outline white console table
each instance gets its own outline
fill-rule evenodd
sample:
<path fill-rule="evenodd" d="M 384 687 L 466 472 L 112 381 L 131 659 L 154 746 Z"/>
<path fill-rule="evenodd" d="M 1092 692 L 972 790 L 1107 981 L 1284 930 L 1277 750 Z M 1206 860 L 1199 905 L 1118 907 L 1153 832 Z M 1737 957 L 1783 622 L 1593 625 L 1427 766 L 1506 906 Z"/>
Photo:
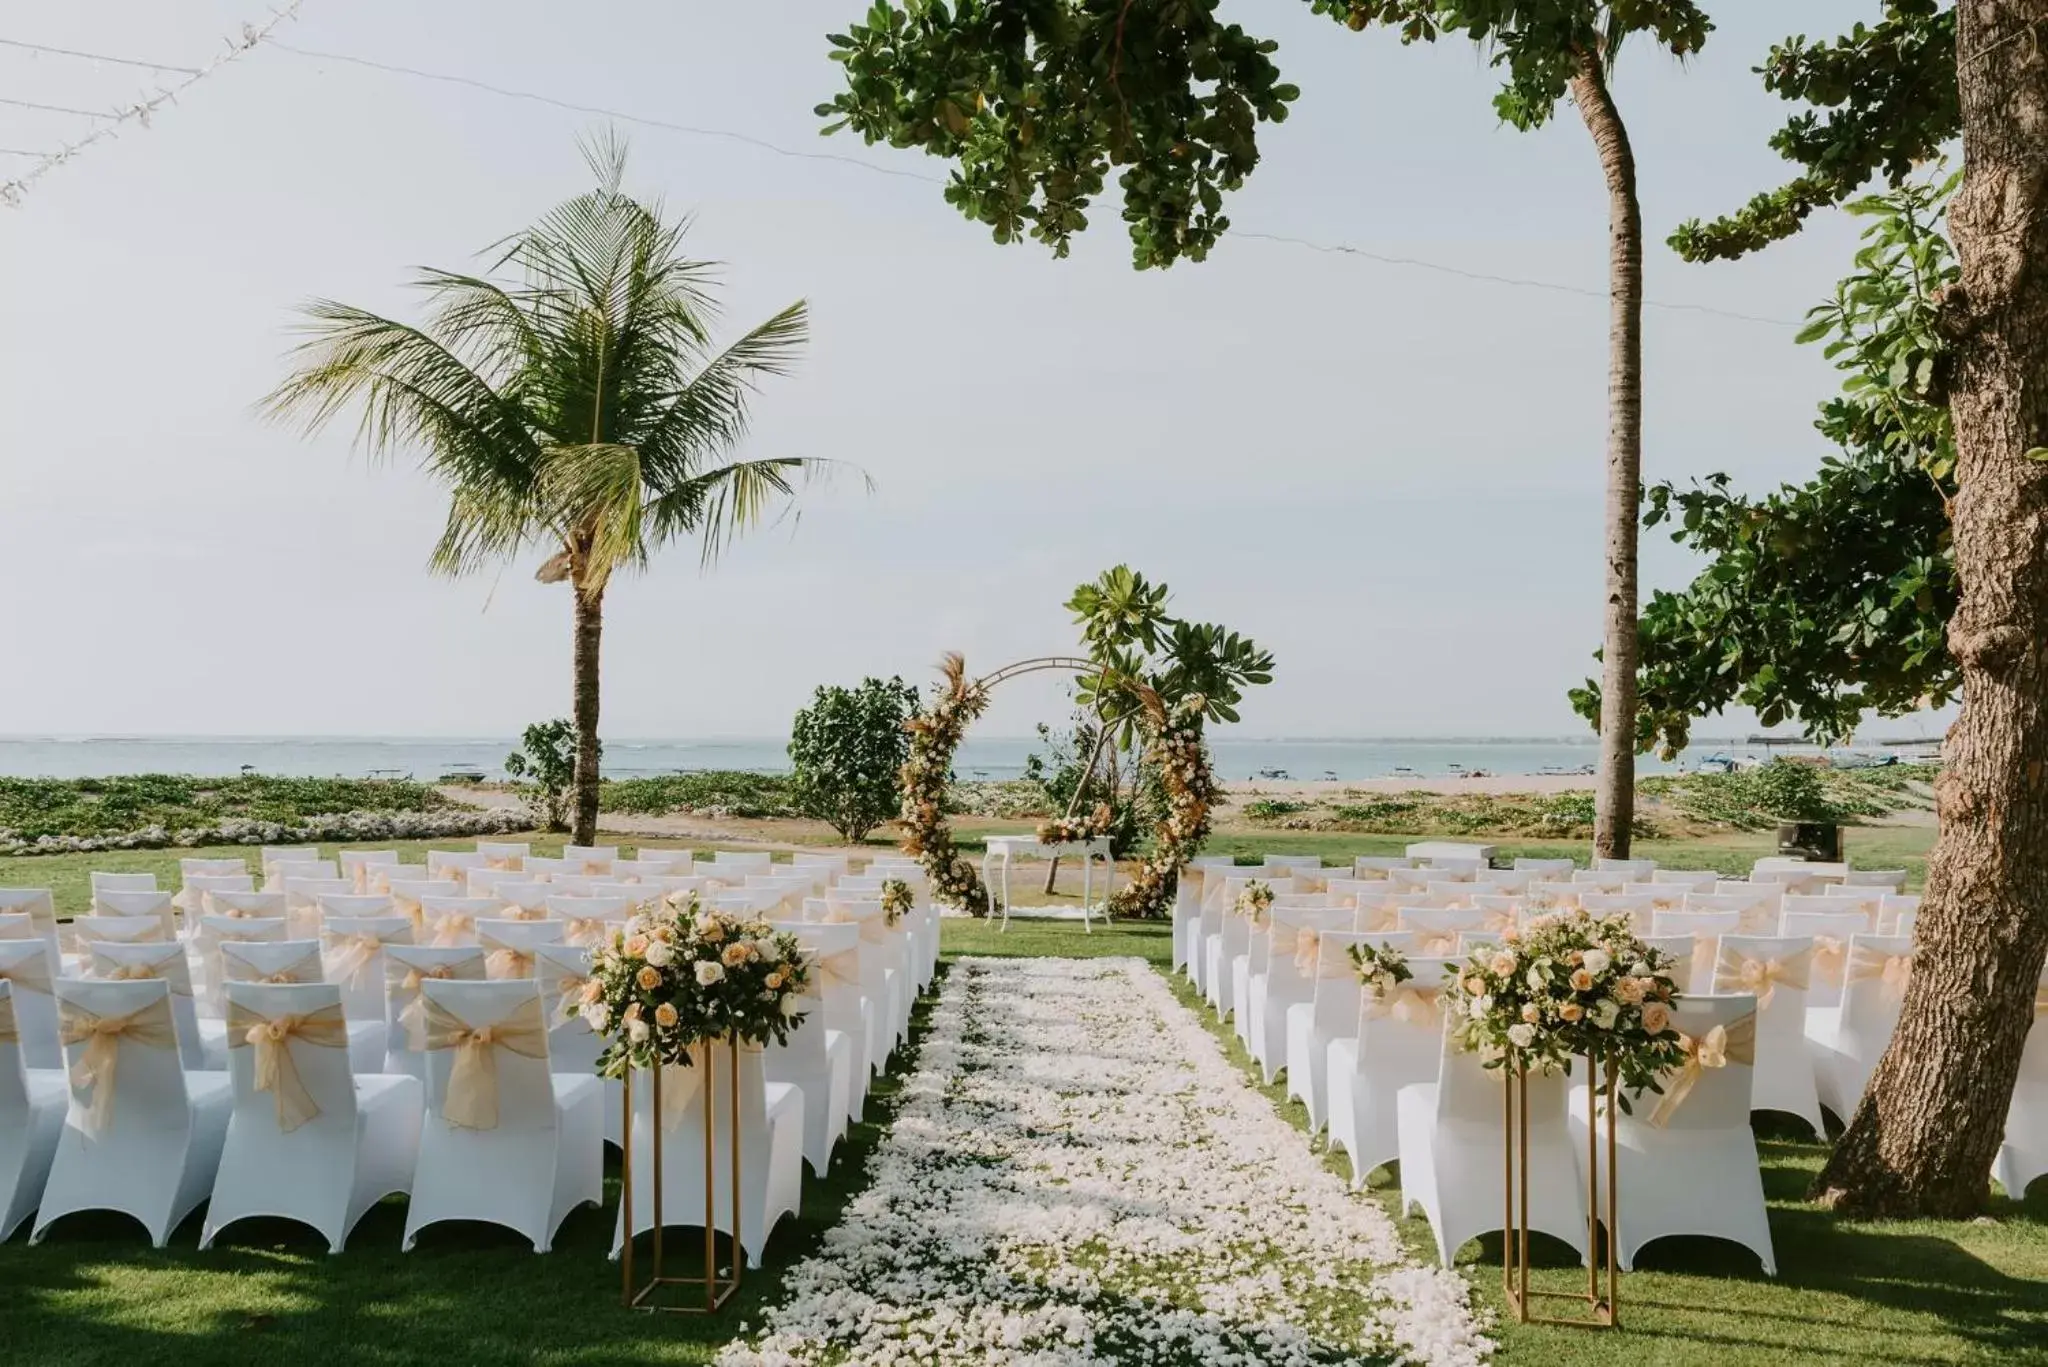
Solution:
<path fill-rule="evenodd" d="M 989 899 L 989 914 L 992 919 L 996 914 L 998 881 L 1000 882 L 1002 927 L 1006 932 L 1010 913 L 1009 872 L 1013 858 L 1040 859 L 1073 856 L 1081 859 L 1083 870 L 1082 916 L 1085 933 L 1092 934 L 1092 868 L 1094 859 L 1100 856 L 1107 869 L 1105 908 L 1114 890 L 1115 864 L 1108 837 L 1046 845 L 1034 836 L 1019 836 L 992 836 L 987 839 L 982 872 Z"/>

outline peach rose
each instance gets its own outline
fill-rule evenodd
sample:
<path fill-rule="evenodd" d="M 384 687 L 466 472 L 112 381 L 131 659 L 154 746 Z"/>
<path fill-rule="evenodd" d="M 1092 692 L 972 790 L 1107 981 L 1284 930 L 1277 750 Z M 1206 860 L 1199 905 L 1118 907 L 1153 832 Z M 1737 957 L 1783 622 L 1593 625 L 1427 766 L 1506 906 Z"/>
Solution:
<path fill-rule="evenodd" d="M 625 940 L 624 951 L 628 956 L 637 957 L 643 956 L 649 942 L 645 935 L 635 935 Z"/>
<path fill-rule="evenodd" d="M 725 948 L 721 957 L 726 967 L 736 967 L 746 962 L 749 957 L 749 951 L 744 943 L 736 942 Z"/>
<path fill-rule="evenodd" d="M 660 971 L 652 966 L 643 966 L 636 975 L 636 983 L 643 990 L 652 990 L 659 986 L 662 980 Z"/>
<path fill-rule="evenodd" d="M 1575 1022 L 1581 1019 L 1584 1013 L 1583 1008 L 1576 1002 L 1567 1001 L 1559 1007 L 1559 1015 L 1562 1020 L 1568 1023 Z"/>
<path fill-rule="evenodd" d="M 1594 984 L 1593 975 L 1584 968 L 1579 968 L 1574 970 L 1569 979 L 1570 984 L 1574 991 L 1584 992 L 1590 990 Z"/>
<path fill-rule="evenodd" d="M 1540 1008 L 1534 1003 L 1525 1003 L 1521 1009 L 1520 1016 L 1523 1021 L 1533 1024 L 1539 1022 L 1541 1017 Z"/>
<path fill-rule="evenodd" d="M 1642 1008 L 1642 1017 L 1645 1030 L 1652 1035 L 1663 1033 L 1670 1024 L 1670 1009 L 1660 1002 L 1651 1001 Z"/>
<path fill-rule="evenodd" d="M 665 1029 L 674 1027 L 679 1019 L 678 1013 L 673 1005 L 668 1003 L 661 1003 L 655 1010 L 654 1017 L 656 1024 L 660 1027 Z"/>
<path fill-rule="evenodd" d="M 1625 977 L 1617 982 L 1614 989 L 1614 996 L 1625 1005 L 1636 1005 L 1642 1002 L 1647 993 L 1642 979 Z"/>
<path fill-rule="evenodd" d="M 1484 980 L 1476 976 L 1470 976 L 1463 980 L 1464 989 L 1468 994 L 1477 997 L 1485 992 Z"/>

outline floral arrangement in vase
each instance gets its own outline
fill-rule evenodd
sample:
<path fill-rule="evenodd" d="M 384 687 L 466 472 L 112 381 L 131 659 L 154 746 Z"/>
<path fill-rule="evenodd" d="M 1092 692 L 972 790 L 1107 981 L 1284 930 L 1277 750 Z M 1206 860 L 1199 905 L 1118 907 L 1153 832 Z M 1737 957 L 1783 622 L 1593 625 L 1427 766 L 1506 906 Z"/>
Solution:
<path fill-rule="evenodd" d="M 1236 898 L 1235 907 L 1236 913 L 1249 919 L 1255 927 L 1263 924 L 1266 916 L 1273 904 L 1275 895 L 1270 885 L 1260 880 L 1253 879 L 1248 881 Z"/>
<path fill-rule="evenodd" d="M 889 878 L 882 881 L 880 900 L 886 923 L 891 928 L 896 927 L 913 906 L 914 893 L 909 883 L 901 879 Z"/>
<path fill-rule="evenodd" d="M 1461 1048 L 1485 1055 L 1487 1068 L 1511 1064 L 1544 1073 L 1563 1069 L 1573 1055 L 1586 1055 L 1602 1061 L 1618 1078 L 1622 1108 L 1628 1109 L 1630 1091 L 1661 1091 L 1657 1078 L 1685 1063 L 1684 1041 L 1671 1024 L 1671 1007 L 1677 995 L 1669 957 L 1635 937 L 1627 914 L 1600 918 L 1578 911 L 1537 917 L 1521 929 L 1504 932 L 1499 942 L 1476 950 L 1454 979 L 1453 1033 Z"/>
<path fill-rule="evenodd" d="M 626 920 L 593 950 L 590 980 L 582 992 L 564 998 L 564 1015 L 578 1015 L 608 1042 L 597 1063 L 598 1074 L 613 1078 L 657 1064 L 689 1065 L 692 1046 L 728 1038 L 743 1044 L 783 1043 L 805 1016 L 800 999 L 810 984 L 812 970 L 795 935 L 773 930 L 766 921 L 704 909 L 693 894 L 684 901 L 655 904 Z"/>
<path fill-rule="evenodd" d="M 1053 845 L 1091 841 L 1108 835 L 1114 822 L 1112 807 L 1106 802 L 1101 802 L 1086 816 L 1053 818 L 1041 823 L 1036 830 L 1036 837 L 1042 844 Z"/>

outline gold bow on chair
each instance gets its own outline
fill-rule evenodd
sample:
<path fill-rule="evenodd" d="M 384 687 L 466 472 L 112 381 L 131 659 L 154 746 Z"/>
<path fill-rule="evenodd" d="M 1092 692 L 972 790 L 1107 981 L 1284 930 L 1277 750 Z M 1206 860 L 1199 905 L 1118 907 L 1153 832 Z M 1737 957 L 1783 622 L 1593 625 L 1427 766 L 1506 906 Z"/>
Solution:
<path fill-rule="evenodd" d="M 530 921 L 545 920 L 546 914 L 544 907 L 530 908 L 519 903 L 508 901 L 498 914 L 499 919 Z"/>
<path fill-rule="evenodd" d="M 1363 933 L 1389 933 L 1396 930 L 1398 914 L 1390 904 L 1382 902 L 1375 904 L 1361 904 L 1354 919 L 1354 929 Z"/>
<path fill-rule="evenodd" d="M 815 971 L 812 995 L 823 996 L 822 989 L 824 982 L 834 982 L 858 991 L 860 985 L 858 948 L 831 954 L 816 954 L 811 957 L 810 964 Z"/>
<path fill-rule="evenodd" d="M 178 1044 L 168 994 L 122 1016 L 101 1016 L 72 1002 L 59 1001 L 61 1039 L 65 1045 L 85 1044 L 85 1050 L 70 1071 L 70 1082 L 76 1090 L 92 1092 L 92 1100 L 84 1111 L 82 1128 L 89 1137 L 103 1132 L 115 1105 L 119 1046 L 123 1039 L 148 1048 L 173 1049 Z"/>
<path fill-rule="evenodd" d="M 502 856 L 486 856 L 484 863 L 484 869 L 495 871 L 518 871 L 522 862 L 521 857 L 512 855 Z"/>
<path fill-rule="evenodd" d="M 821 924 L 855 924 L 857 919 L 847 912 L 843 905 L 836 903 L 829 903 Z"/>
<path fill-rule="evenodd" d="M 0 1045 L 11 1044 L 19 1044 L 20 1039 L 18 1024 L 14 1005 L 11 995 L 0 997 Z"/>
<path fill-rule="evenodd" d="M 1893 955 L 1858 944 L 1852 947 L 1846 979 L 1851 983 L 1876 979 L 1882 981 L 1882 993 L 1888 1000 L 1901 998 L 1910 979 L 1913 963 L 1913 951 Z"/>
<path fill-rule="evenodd" d="M 386 965 L 387 996 L 393 1000 L 402 1000 L 406 1003 L 397 1013 L 397 1020 L 406 1033 L 407 1047 L 416 1052 L 423 1052 L 425 1027 L 420 986 L 424 980 L 452 980 L 458 978 L 458 965 L 448 964 L 419 968 L 404 964 L 394 958 L 387 958 Z M 474 959 L 465 960 L 462 967 L 473 968 L 480 966 L 481 954 Z"/>
<path fill-rule="evenodd" d="M 1480 927 L 1481 933 L 1498 935 L 1503 934 L 1515 927 L 1515 915 L 1509 911 L 1501 911 L 1488 914 L 1483 920 Z"/>
<path fill-rule="evenodd" d="M 573 946 L 588 947 L 603 944 L 608 936 L 610 925 L 606 918 L 600 916 L 587 918 L 565 917 L 561 920 L 563 943 Z"/>
<path fill-rule="evenodd" d="M 1368 990 L 1361 1000 L 1360 1019 L 1370 1021 L 1391 1018 L 1408 1025 L 1421 1025 L 1435 1022 L 1440 1016 L 1439 991 L 1411 982 L 1398 985 L 1380 997 Z"/>
<path fill-rule="evenodd" d="M 52 975 L 47 965 L 47 958 L 43 955 L 35 955 L 9 964 L 0 962 L 0 979 L 11 983 L 16 991 L 32 991 L 45 995 L 51 995 L 53 991 Z"/>
<path fill-rule="evenodd" d="M 406 916 L 412 922 L 416 935 L 424 930 L 424 910 L 420 900 L 398 894 L 390 893 L 395 914 Z"/>
<path fill-rule="evenodd" d="M 581 1005 L 587 1005 L 597 1000 L 601 993 L 601 988 L 596 979 L 571 972 L 565 972 L 557 978 L 552 990 L 555 1009 L 550 1014 L 548 1028 L 551 1032 L 579 1019 L 579 1015 L 562 1013 L 562 1003 L 573 998 Z"/>
<path fill-rule="evenodd" d="M 582 861 L 581 876 L 599 876 L 611 874 L 613 861 L 606 859 L 587 858 Z"/>
<path fill-rule="evenodd" d="M 688 1047 L 688 1066 L 669 1064 L 662 1065 L 662 1087 L 660 1124 L 663 1132 L 672 1132 L 679 1127 L 691 1102 L 703 1086 L 713 1059 L 713 1051 L 725 1051 L 729 1046 L 730 1037 L 723 1037 L 711 1041 L 694 1044 Z M 738 1048 L 753 1053 L 762 1053 L 762 1045 L 741 1044 Z M 737 1057 L 730 1059 L 730 1066 L 737 1067 Z"/>
<path fill-rule="evenodd" d="M 1315 977 L 1320 953 L 1321 934 L 1318 930 L 1304 927 L 1297 933 L 1294 950 L 1294 965 L 1298 976 Z"/>
<path fill-rule="evenodd" d="M 468 913 L 456 912 L 436 914 L 428 943 L 433 946 L 452 947 L 460 944 L 460 937 L 466 934 L 474 934 L 477 919 Z"/>
<path fill-rule="evenodd" d="M 291 985 L 322 982 L 323 978 L 320 951 L 316 948 L 292 962 L 266 973 L 260 972 L 245 959 L 223 955 L 223 976 L 229 981 L 256 982 L 275 985 Z M 239 977 L 237 970 L 249 975 Z"/>
<path fill-rule="evenodd" d="M 1725 1026 L 1716 1024 L 1704 1037 L 1680 1036 L 1686 1057 L 1648 1119 L 1657 1128 L 1665 1128 L 1693 1090 L 1704 1070 L 1724 1068 L 1731 1062 L 1744 1066 L 1754 1066 L 1755 1058 L 1757 1013 L 1752 1010 Z"/>
<path fill-rule="evenodd" d="M 1755 959 L 1746 956 L 1724 943 L 1721 944 L 1713 978 L 1715 992 L 1751 993 L 1757 997 L 1759 1010 L 1769 1008 L 1778 984 L 1799 991 L 1807 991 L 1814 954 L 1812 946 L 1784 958 Z"/>
<path fill-rule="evenodd" d="M 425 1024 L 423 1045 L 426 1051 L 456 1051 L 442 1107 L 443 1118 L 455 1127 L 478 1130 L 495 1130 L 499 1122 L 498 1048 L 508 1049 L 527 1058 L 547 1058 L 547 1033 L 539 996 L 527 999 L 500 1021 L 483 1027 L 473 1026 L 422 994 Z"/>
<path fill-rule="evenodd" d="M 303 1081 L 290 1051 L 290 1042 L 295 1039 L 317 1047 L 346 1049 L 349 1041 L 343 1007 L 337 1003 L 306 1014 L 268 1017 L 230 1000 L 226 1020 L 229 1048 L 255 1047 L 254 1091 L 274 1093 L 278 1127 L 286 1133 L 294 1131 L 322 1113 Z"/>
<path fill-rule="evenodd" d="M 535 956 L 531 951 L 514 946 L 490 936 L 479 936 L 479 945 L 486 953 L 486 977 L 497 980 L 533 978 L 535 969 Z"/>
<path fill-rule="evenodd" d="M 1418 957 L 1452 957 L 1457 953 L 1459 933 L 1455 931 L 1421 931 L 1416 933 L 1413 954 Z"/>
<path fill-rule="evenodd" d="M 173 959 L 162 963 L 134 963 L 118 961 L 96 951 L 92 956 L 90 977 L 100 981 L 140 981 L 163 980 L 169 983 L 171 992 L 175 995 L 190 996 L 189 974 L 183 985 L 164 971 L 182 960 L 182 949 Z"/>
<path fill-rule="evenodd" d="M 375 934 L 361 933 L 342 935 L 329 931 L 325 937 L 325 949 L 330 958 L 327 971 L 330 980 L 344 984 L 353 990 L 367 987 L 365 976 L 385 945 Z"/>
<path fill-rule="evenodd" d="M 1811 955 L 1811 975 L 1829 983 L 1838 984 L 1842 981 L 1847 959 L 1847 943 L 1843 939 L 1818 934 L 1814 939 Z"/>

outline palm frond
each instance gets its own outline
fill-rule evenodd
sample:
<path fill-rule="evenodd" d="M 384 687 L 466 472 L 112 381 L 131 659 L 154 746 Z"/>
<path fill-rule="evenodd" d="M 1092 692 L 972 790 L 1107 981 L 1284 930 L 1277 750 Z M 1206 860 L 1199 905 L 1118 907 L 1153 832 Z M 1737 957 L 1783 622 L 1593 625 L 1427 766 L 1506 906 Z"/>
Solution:
<path fill-rule="evenodd" d="M 738 446 L 745 436 L 750 415 L 749 402 L 762 378 L 788 374 L 808 339 L 808 305 L 799 299 L 736 340 L 706 363 L 668 399 L 659 415 L 640 438 L 651 483 L 659 487 L 691 478 L 699 467 Z"/>
<path fill-rule="evenodd" d="M 601 584 L 619 567 L 643 568 L 647 553 L 643 534 L 642 479 L 639 453 L 631 446 L 601 443 L 548 448 L 538 484 L 540 499 L 555 520 L 572 529 L 583 544 L 586 584 Z"/>

